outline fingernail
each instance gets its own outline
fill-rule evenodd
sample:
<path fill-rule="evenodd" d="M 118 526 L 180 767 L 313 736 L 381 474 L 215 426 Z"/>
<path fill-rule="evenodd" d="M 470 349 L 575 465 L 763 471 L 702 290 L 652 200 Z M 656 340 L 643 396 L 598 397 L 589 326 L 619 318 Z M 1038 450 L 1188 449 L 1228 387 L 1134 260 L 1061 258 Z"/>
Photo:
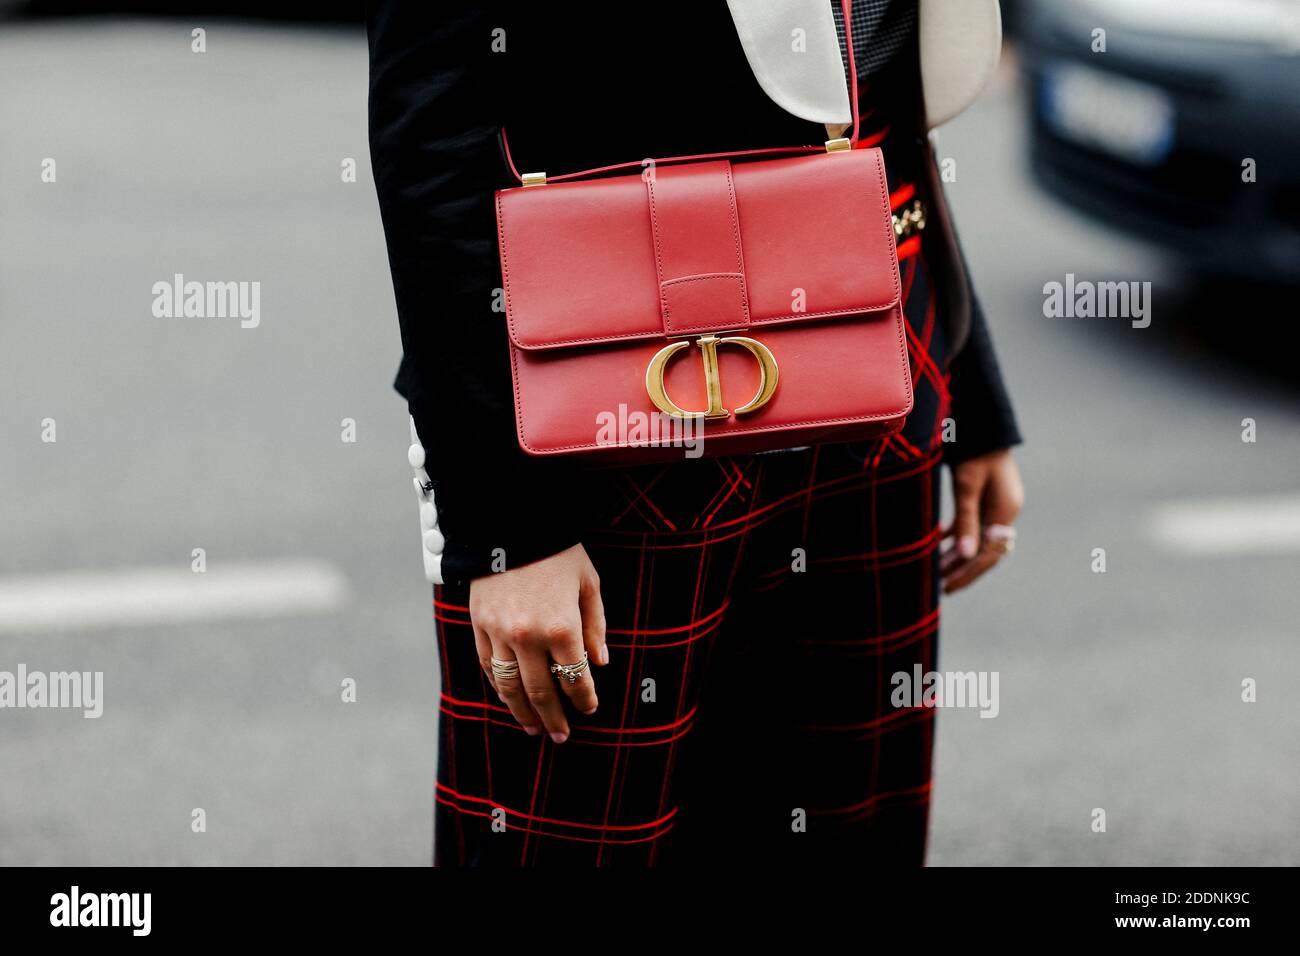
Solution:
<path fill-rule="evenodd" d="M 609 654 L 607 646 L 602 645 L 599 650 L 599 660 L 602 665 L 609 663 Z"/>
<path fill-rule="evenodd" d="M 970 535 L 964 535 L 959 539 L 958 546 L 958 552 L 962 558 L 969 559 L 974 557 L 978 550 L 976 538 Z"/>
<path fill-rule="evenodd" d="M 550 736 L 553 741 L 557 744 L 563 743 L 567 738 L 567 734 L 559 732 L 553 732 Z"/>
<path fill-rule="evenodd" d="M 540 728 L 533 726 L 525 726 L 524 728 L 527 733 L 531 736 L 535 736 L 540 732 Z"/>
<path fill-rule="evenodd" d="M 594 706 L 589 709 L 581 712 L 585 715 L 590 715 L 595 713 L 598 708 Z"/>
<path fill-rule="evenodd" d="M 498 696 L 502 703 L 507 703 L 506 700 L 503 695 L 499 692 L 498 691 Z"/>

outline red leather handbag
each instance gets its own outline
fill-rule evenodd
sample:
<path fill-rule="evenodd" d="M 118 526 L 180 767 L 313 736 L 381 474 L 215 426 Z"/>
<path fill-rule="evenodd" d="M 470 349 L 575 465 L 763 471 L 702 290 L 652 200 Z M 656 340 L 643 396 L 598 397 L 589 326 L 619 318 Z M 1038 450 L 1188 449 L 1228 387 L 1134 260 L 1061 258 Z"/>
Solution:
<path fill-rule="evenodd" d="M 519 176 L 502 135 L 509 166 L 524 186 L 496 191 L 496 211 L 519 443 L 532 455 L 582 454 L 631 463 L 682 454 L 733 454 L 885 435 L 899 430 L 912 406 L 912 387 L 900 299 L 901 285 L 889 193 L 881 150 L 855 147 L 858 130 L 856 74 L 849 37 L 852 132 L 821 146 L 714 154 L 625 164 L 546 178 L 542 173 Z M 843 0 L 846 27 L 852 3 Z"/>

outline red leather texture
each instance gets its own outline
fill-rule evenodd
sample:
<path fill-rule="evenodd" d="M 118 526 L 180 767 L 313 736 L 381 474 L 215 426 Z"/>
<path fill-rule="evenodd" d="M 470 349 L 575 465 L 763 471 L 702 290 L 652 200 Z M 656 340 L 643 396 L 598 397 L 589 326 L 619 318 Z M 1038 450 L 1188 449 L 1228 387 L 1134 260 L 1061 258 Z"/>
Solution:
<path fill-rule="evenodd" d="M 611 416 L 662 416 L 647 391 L 647 368 L 660 349 L 676 340 L 690 345 L 666 362 L 665 387 L 673 402 L 691 412 L 709 407 L 699 336 L 743 335 L 766 346 L 779 368 L 778 384 L 768 403 L 748 414 L 703 422 L 703 454 L 728 454 L 883 434 L 899 429 L 912 403 L 893 227 L 882 158 L 877 148 L 738 163 L 723 160 L 664 167 L 633 175 L 497 191 L 497 218 L 519 437 L 523 450 L 535 455 L 593 453 L 626 461 L 654 458 L 632 437 L 600 430 Z M 728 410 L 743 406 L 758 390 L 760 365 L 749 349 L 732 345 L 715 350 L 723 403 Z"/>

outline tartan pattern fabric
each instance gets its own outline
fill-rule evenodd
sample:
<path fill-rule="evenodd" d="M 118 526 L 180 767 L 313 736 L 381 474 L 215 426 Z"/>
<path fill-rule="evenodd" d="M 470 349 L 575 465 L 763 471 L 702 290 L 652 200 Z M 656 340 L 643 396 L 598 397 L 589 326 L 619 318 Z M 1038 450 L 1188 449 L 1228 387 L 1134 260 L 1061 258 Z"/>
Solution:
<path fill-rule="evenodd" d="M 601 707 L 588 718 L 568 707 L 571 735 L 562 745 L 525 734 L 494 694 L 479 666 L 463 589 L 435 588 L 442 684 L 435 822 L 436 866 L 673 866 L 713 860 L 868 862 L 911 867 L 923 862 L 928 813 L 934 710 L 890 705 L 890 674 L 934 667 L 939 614 L 937 557 L 938 453 L 867 468 L 876 448 L 822 445 L 792 455 L 702 459 L 608 473 L 610 503 L 584 543 L 601 577 L 611 664 L 594 670 Z"/>
<path fill-rule="evenodd" d="M 601 578 L 611 664 L 593 669 L 601 706 L 588 718 L 564 702 L 572 733 L 564 744 L 526 735 L 496 696 L 479 666 L 463 588 L 434 587 L 441 682 L 434 860 L 438 866 L 678 866 L 701 862 L 850 862 L 912 867 L 924 863 L 935 711 L 890 705 L 890 674 L 935 668 L 939 620 L 938 521 L 942 421 L 948 402 L 945 347 L 918 238 L 899 246 L 916 405 L 902 432 L 892 438 L 759 455 L 698 459 L 600 472 L 595 517 L 583 542 Z M 896 208 L 912 200 L 915 187 L 901 182 L 894 192 Z"/>

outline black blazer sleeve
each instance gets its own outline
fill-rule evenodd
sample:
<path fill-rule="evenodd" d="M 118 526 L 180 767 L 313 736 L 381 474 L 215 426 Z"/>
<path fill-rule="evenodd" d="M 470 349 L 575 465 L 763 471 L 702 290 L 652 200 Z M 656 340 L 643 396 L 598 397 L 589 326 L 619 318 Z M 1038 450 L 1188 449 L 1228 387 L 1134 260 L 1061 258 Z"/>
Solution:
<path fill-rule="evenodd" d="M 973 288 L 970 293 L 972 313 L 969 337 L 964 347 L 950 362 L 951 415 L 955 424 L 955 439 L 945 444 L 944 460 L 952 465 L 989 452 L 1018 445 L 1023 441 L 1000 369 L 981 304 Z"/>
<path fill-rule="evenodd" d="M 424 448 L 440 529 L 446 541 L 440 566 L 445 583 L 463 583 L 503 566 L 514 567 L 563 550 L 578 541 L 583 497 L 575 469 L 562 459 L 534 459 L 520 451 L 515 430 L 504 313 L 499 310 L 500 268 L 495 246 L 494 189 L 508 184 L 497 140 L 504 81 L 492 47 L 494 26 L 487 10 L 472 2 L 367 0 L 366 15 L 370 60 L 368 113 L 370 153 L 392 277 L 404 357 L 398 381 Z"/>
<path fill-rule="evenodd" d="M 944 444 L 944 460 L 952 465 L 989 452 L 1012 447 L 1023 442 L 1008 391 L 1003 379 L 982 305 L 974 287 L 969 265 L 954 225 L 956 249 L 966 280 L 971 312 L 969 333 L 965 344 L 949 363 L 950 414 L 955 424 L 955 439 Z M 927 151 L 933 161 L 932 151 Z"/>

